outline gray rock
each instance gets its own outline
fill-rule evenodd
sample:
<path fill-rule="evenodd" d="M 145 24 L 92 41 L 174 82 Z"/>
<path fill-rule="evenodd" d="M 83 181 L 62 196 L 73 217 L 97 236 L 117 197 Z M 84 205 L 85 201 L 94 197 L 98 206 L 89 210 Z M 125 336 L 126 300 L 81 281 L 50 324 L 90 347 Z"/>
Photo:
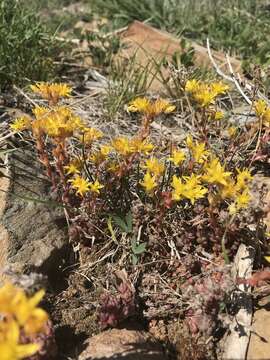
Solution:
<path fill-rule="evenodd" d="M 86 349 L 79 355 L 79 360 L 104 360 L 106 359 L 115 360 L 166 360 L 166 357 L 160 344 L 156 341 L 153 338 L 148 332 L 120 329 L 111 329 L 103 332 L 97 335 L 92 337 L 88 340 Z"/>
<path fill-rule="evenodd" d="M 63 257 L 67 256 L 69 247 L 64 215 L 62 208 L 53 206 L 49 204 L 22 199 L 25 198 L 31 198 L 43 200 L 49 200 L 50 184 L 44 175 L 44 171 L 36 158 L 34 150 L 27 150 L 21 148 L 9 157 L 10 172 L 10 186 L 9 193 L 6 200 L 6 207 L 2 219 L 2 223 L 9 233 L 8 261 L 16 266 L 20 272 L 25 272 L 36 271 L 53 277 L 55 272 L 59 271 L 59 266 Z"/>

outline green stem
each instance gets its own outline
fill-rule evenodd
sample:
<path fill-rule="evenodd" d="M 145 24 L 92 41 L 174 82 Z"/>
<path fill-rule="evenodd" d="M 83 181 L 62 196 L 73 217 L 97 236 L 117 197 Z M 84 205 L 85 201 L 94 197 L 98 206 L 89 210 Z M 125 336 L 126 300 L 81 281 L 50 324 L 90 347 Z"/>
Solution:
<path fill-rule="evenodd" d="M 226 264 L 229 264 L 230 262 L 227 251 L 225 244 L 226 241 L 226 237 L 228 230 L 229 227 L 234 220 L 235 216 L 235 213 L 230 219 L 227 224 L 223 235 L 221 243 L 222 249 L 223 258 L 224 258 Z"/>

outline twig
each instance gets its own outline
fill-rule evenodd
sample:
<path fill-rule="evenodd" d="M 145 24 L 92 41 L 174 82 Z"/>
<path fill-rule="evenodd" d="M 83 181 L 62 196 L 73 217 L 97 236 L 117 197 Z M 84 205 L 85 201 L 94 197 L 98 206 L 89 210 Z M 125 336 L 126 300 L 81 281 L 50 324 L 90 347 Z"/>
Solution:
<path fill-rule="evenodd" d="M 207 37 L 207 49 L 209 58 L 213 65 L 217 73 L 225 79 L 231 82 L 234 80 L 229 76 L 224 73 L 223 72 L 217 64 L 214 59 L 212 55 L 212 53 L 211 51 L 209 39 Z"/>
<path fill-rule="evenodd" d="M 37 106 L 39 105 L 33 100 L 25 93 L 19 88 L 15 85 L 12 87 L 19 93 L 27 99 L 30 103 L 36 107 Z"/>
<path fill-rule="evenodd" d="M 74 105 L 77 105 L 84 102 L 86 100 L 95 96 L 100 93 L 100 90 L 96 90 L 96 91 L 91 92 L 91 94 L 85 96 L 77 100 L 76 100 L 69 105 L 72 107 L 74 107 Z"/>
<path fill-rule="evenodd" d="M 249 99 L 243 91 L 238 81 L 235 76 L 228 54 L 226 54 L 226 58 L 232 78 L 232 80 L 234 83 L 236 87 L 247 103 L 250 105 L 252 104 L 252 100 Z"/>
<path fill-rule="evenodd" d="M 212 55 L 210 45 L 209 39 L 207 37 L 207 49 L 209 58 L 213 65 L 217 73 L 225 79 L 235 84 L 236 87 L 247 103 L 251 106 L 252 102 L 243 91 L 234 73 L 228 54 L 226 56 L 227 63 L 230 71 L 231 76 L 226 75 L 220 68 L 215 61 Z"/>
<path fill-rule="evenodd" d="M 117 35 L 122 33 L 126 31 L 127 29 L 128 31 L 128 26 L 126 26 L 121 28 L 120 28 L 113 31 L 109 32 L 105 34 L 104 33 L 104 38 Z"/>
<path fill-rule="evenodd" d="M 9 138 L 13 136 L 14 134 L 15 133 L 11 132 L 6 135 L 0 138 L 0 143 Z"/>

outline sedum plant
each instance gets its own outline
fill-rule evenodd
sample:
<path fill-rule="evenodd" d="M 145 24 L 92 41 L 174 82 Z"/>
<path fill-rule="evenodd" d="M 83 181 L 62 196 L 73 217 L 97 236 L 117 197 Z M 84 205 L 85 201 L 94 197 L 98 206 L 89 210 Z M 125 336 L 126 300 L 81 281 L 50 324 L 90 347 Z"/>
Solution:
<path fill-rule="evenodd" d="M 213 128 L 219 133 L 223 114 L 218 105 L 218 98 L 228 91 L 228 87 L 220 82 L 205 83 L 194 80 L 187 80 L 185 90 L 195 111 L 194 115 L 198 131 L 197 140 L 190 133 L 182 143 L 170 142 L 163 148 L 151 141 L 151 123 L 160 116 L 170 116 L 175 110 L 175 106 L 163 99 L 151 100 L 144 98 L 136 98 L 128 104 L 128 111 L 138 113 L 141 118 L 141 125 L 137 133 L 132 137 L 121 136 L 105 141 L 105 136 L 100 130 L 89 126 L 67 106 L 61 104 L 61 98 L 71 96 L 71 88 L 65 84 L 38 83 L 32 86 L 32 91 L 38 94 L 47 101 L 47 106 L 37 106 L 32 110 L 33 116 L 16 119 L 11 127 L 14 132 L 29 130 L 35 142 L 40 161 L 44 166 L 54 189 L 61 197 L 76 230 L 70 231 L 85 242 L 84 234 L 90 232 L 89 223 L 96 221 L 95 227 L 106 226 L 108 216 L 119 212 L 127 214 L 138 200 L 146 209 L 151 209 L 152 215 L 162 228 L 163 218 L 168 214 L 178 220 L 179 213 L 186 213 L 191 222 L 200 207 L 208 227 L 221 239 L 225 229 L 224 224 L 230 224 L 238 213 L 249 206 L 250 200 L 249 188 L 252 178 L 250 168 L 229 166 L 226 162 L 226 154 L 221 157 L 216 150 L 210 146 L 209 137 Z M 219 212 L 227 214 L 223 222 L 219 222 Z M 231 130 L 231 126 L 228 124 L 224 127 L 231 131 L 232 144 L 235 133 Z M 222 249 L 227 260 L 225 245 L 223 242 Z M 267 108 L 260 111 L 264 117 Z"/>
<path fill-rule="evenodd" d="M 252 167 L 255 161 L 265 160 L 269 151 L 269 106 L 265 101 L 253 99 L 254 121 L 241 129 L 233 124 L 224 110 L 223 104 L 229 89 L 223 82 L 186 79 L 183 85 L 184 98 L 191 115 L 192 125 L 182 141 L 154 136 L 152 132 L 152 123 L 162 117 L 165 121 L 177 111 L 176 106 L 166 99 L 138 97 L 127 104 L 127 111 L 139 120 L 138 131 L 132 136 L 119 136 L 113 137 L 88 124 L 73 111 L 72 100 L 68 106 L 63 100 L 72 96 L 72 88 L 66 84 L 40 82 L 31 86 L 32 91 L 42 98 L 42 106 L 34 106 L 30 115 L 15 119 L 10 130 L 35 144 L 38 156 L 52 185 L 53 197 L 63 202 L 69 224 L 70 241 L 91 247 L 93 256 L 102 249 L 114 248 L 110 255 L 113 263 L 122 264 L 129 272 L 151 264 L 157 272 L 168 271 L 168 276 L 172 276 L 172 282 L 182 295 L 184 315 L 192 332 L 211 331 L 234 284 L 229 273 L 229 266 L 223 266 L 229 262 L 241 241 L 252 241 L 249 227 L 250 223 L 255 224 L 257 234 L 262 227 L 262 212 L 256 212 L 252 203 L 251 189 L 253 185 Z M 124 283 L 113 292 L 108 291 L 100 298 L 99 321 L 103 327 L 118 325 L 120 321 L 135 314 L 137 301 L 127 283 Z M 210 257 L 210 264 L 202 258 L 197 254 L 205 254 Z M 159 294 L 159 290 L 154 290 L 155 299 Z M 159 257 L 164 264 L 159 267 Z M 190 298 L 197 299 L 190 305 Z"/>

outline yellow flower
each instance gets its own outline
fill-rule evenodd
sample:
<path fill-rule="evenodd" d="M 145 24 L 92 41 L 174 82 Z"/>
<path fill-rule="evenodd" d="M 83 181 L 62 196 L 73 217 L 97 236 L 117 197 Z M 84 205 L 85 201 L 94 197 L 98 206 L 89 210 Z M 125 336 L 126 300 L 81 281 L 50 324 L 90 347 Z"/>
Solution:
<path fill-rule="evenodd" d="M 77 131 L 83 127 L 82 121 L 79 117 L 75 116 L 69 108 L 65 106 L 61 106 L 53 109 L 46 114 L 45 112 L 41 117 L 34 121 L 32 125 L 33 131 L 38 129 L 44 132 L 51 137 L 56 138 L 60 138 L 65 139 L 63 138 L 69 137 L 73 135 L 75 131 Z"/>
<path fill-rule="evenodd" d="M 263 115 L 263 125 L 266 127 L 270 127 L 270 108 L 268 107 Z"/>
<path fill-rule="evenodd" d="M 244 208 L 248 208 L 247 207 L 250 201 L 251 197 L 247 189 L 243 191 L 243 192 L 236 196 L 235 202 L 233 203 L 229 206 L 229 210 L 230 214 L 234 214 Z"/>
<path fill-rule="evenodd" d="M 204 83 L 200 81 L 194 80 L 188 80 L 186 84 L 185 89 L 187 92 L 190 92 L 194 99 L 203 107 L 207 107 L 214 103 L 217 96 L 226 92 L 229 88 L 229 87 L 221 82 L 215 82 L 210 84 Z M 220 116 L 220 114 L 217 115 Z"/>
<path fill-rule="evenodd" d="M 213 119 L 217 121 L 218 121 L 224 118 L 224 112 L 222 111 L 216 111 L 214 114 L 214 118 Z"/>
<path fill-rule="evenodd" d="M 31 124 L 31 118 L 27 116 L 22 116 L 24 117 L 17 118 L 10 126 L 11 130 L 13 130 L 15 132 L 19 132 L 30 128 Z"/>
<path fill-rule="evenodd" d="M 222 185 L 221 189 L 220 190 L 220 195 L 222 199 L 230 199 L 234 198 L 237 192 L 236 185 L 234 181 L 230 178 L 228 178 L 226 182 L 226 185 Z"/>
<path fill-rule="evenodd" d="M 141 97 L 139 97 L 130 102 L 129 106 L 128 107 L 128 111 L 133 112 L 145 112 L 148 107 L 150 106 L 150 102 L 147 98 Z"/>
<path fill-rule="evenodd" d="M 265 101 L 261 99 L 260 99 L 254 103 L 254 108 L 257 116 L 259 116 L 259 117 L 264 115 L 264 114 L 267 109 L 267 105 Z"/>
<path fill-rule="evenodd" d="M 252 177 L 250 170 L 246 169 L 240 170 L 241 169 L 237 169 L 238 174 L 237 177 L 237 181 L 236 185 L 238 192 L 239 190 L 243 190 L 247 187 L 247 183 L 253 179 L 253 175 Z"/>
<path fill-rule="evenodd" d="M 229 127 L 227 131 L 228 131 L 229 136 L 231 137 L 235 136 L 235 135 L 237 131 L 237 127 L 233 126 L 232 126 L 230 127 Z"/>
<path fill-rule="evenodd" d="M 186 156 L 184 152 L 182 151 L 173 150 L 172 152 L 172 156 L 168 159 L 173 162 L 175 166 L 178 166 L 185 160 Z"/>
<path fill-rule="evenodd" d="M 81 141 L 87 144 L 91 144 L 92 142 L 97 140 L 103 137 L 103 133 L 99 130 L 94 128 L 89 128 L 85 127 L 83 130 L 83 134 L 84 134 L 81 139 Z"/>
<path fill-rule="evenodd" d="M 112 147 L 108 145 L 102 145 L 99 150 L 95 152 L 89 156 L 89 160 L 90 160 L 97 165 L 98 165 L 105 161 L 108 156 L 112 150 Z"/>
<path fill-rule="evenodd" d="M 112 147 L 121 155 L 125 156 L 129 155 L 134 152 L 134 150 L 128 138 L 122 137 L 120 137 L 113 140 L 112 141 Z"/>
<path fill-rule="evenodd" d="M 268 107 L 266 102 L 264 100 L 260 99 L 254 103 L 254 108 L 257 116 L 263 120 L 263 124 L 265 127 L 269 127 L 270 125 L 270 107 Z"/>
<path fill-rule="evenodd" d="M 95 193 L 100 194 L 100 188 L 101 190 L 104 186 L 100 184 L 98 180 L 94 180 L 96 181 L 93 183 L 91 181 L 90 186 L 90 190 Z"/>
<path fill-rule="evenodd" d="M 153 113 L 156 115 L 163 113 L 167 114 L 170 113 L 174 111 L 176 107 L 168 102 L 167 100 L 161 99 L 157 99 L 152 105 L 153 109 Z"/>
<path fill-rule="evenodd" d="M 79 176 L 76 176 L 76 177 L 68 181 L 71 182 L 71 186 L 76 190 L 76 194 L 78 194 L 82 196 L 89 191 L 91 187 L 91 183 L 87 180 Z"/>
<path fill-rule="evenodd" d="M 192 138 L 189 134 L 186 140 L 186 141 L 187 148 L 188 147 L 191 151 L 192 155 L 195 161 L 199 163 L 203 163 L 207 158 L 209 154 L 210 154 L 208 150 L 205 149 L 205 143 L 200 143 L 196 141 L 196 143 L 194 143 Z"/>
<path fill-rule="evenodd" d="M 106 160 L 106 159 L 105 155 L 102 154 L 100 150 L 98 151 L 97 151 L 93 153 L 89 156 L 89 160 L 95 164 L 95 165 L 99 165 Z"/>
<path fill-rule="evenodd" d="M 45 116 L 51 111 L 49 108 L 42 106 L 36 106 L 36 107 L 32 109 L 32 111 L 36 118 L 37 119 L 43 118 Z"/>
<path fill-rule="evenodd" d="M 45 324 L 48 319 L 47 313 L 42 309 L 37 307 L 43 297 L 45 293 L 43 290 L 38 291 L 35 295 L 28 299 L 22 290 L 17 292 L 17 293 L 12 301 L 12 305 L 14 308 L 14 312 L 19 325 L 23 326 L 26 334 L 33 334 L 41 331 Z"/>
<path fill-rule="evenodd" d="M 176 201 L 183 199 L 185 187 L 180 178 L 175 175 L 174 174 L 173 179 L 171 185 L 172 186 L 174 190 L 172 192 L 172 199 Z"/>
<path fill-rule="evenodd" d="M 246 208 L 248 205 L 250 201 L 251 197 L 247 189 L 240 194 L 236 197 L 236 204 L 238 209 L 242 208 Z"/>
<path fill-rule="evenodd" d="M 27 298 L 23 290 L 15 287 L 11 283 L 6 283 L 0 290 L 0 312 L 4 315 L 12 315 L 18 322 L 20 326 L 24 327 L 24 331 L 28 334 L 32 334 L 40 331 L 48 319 L 47 313 L 42 309 L 37 307 L 38 303 L 40 302 L 44 295 L 44 290 L 39 290 L 32 298 Z"/>
<path fill-rule="evenodd" d="M 112 147 L 109 145 L 103 145 L 100 147 L 100 151 L 103 156 L 108 156 L 112 150 Z"/>
<path fill-rule="evenodd" d="M 193 140 L 191 135 L 189 134 L 186 139 L 186 144 L 189 149 L 192 149 L 194 144 L 193 145 Z"/>
<path fill-rule="evenodd" d="M 227 91 L 229 90 L 229 86 L 221 82 L 214 82 L 210 84 L 210 89 L 213 94 L 215 94 L 215 96 L 222 94 L 223 94 Z"/>
<path fill-rule="evenodd" d="M 194 93 L 194 98 L 202 107 L 206 107 L 214 103 L 214 102 L 216 95 L 215 93 L 211 91 L 207 88 L 203 88 L 198 91 L 199 92 Z"/>
<path fill-rule="evenodd" d="M 128 107 L 128 110 L 134 112 L 141 112 L 149 117 L 154 117 L 159 115 L 162 113 L 170 113 L 174 111 L 175 110 L 175 106 L 170 104 L 167 100 L 162 99 L 158 99 L 152 102 L 145 98 L 137 98 L 130 103 Z"/>
<path fill-rule="evenodd" d="M 172 186 L 174 190 L 173 189 L 172 195 L 172 199 L 178 201 L 184 198 L 190 200 L 192 204 L 194 204 L 196 200 L 201 198 L 206 194 L 208 190 L 202 186 L 201 187 L 200 180 L 200 176 L 193 174 L 189 177 L 187 176 L 183 177 L 185 183 L 182 182 L 182 179 L 178 178 L 175 174 L 173 177 Z"/>
<path fill-rule="evenodd" d="M 185 181 L 184 188 L 183 196 L 190 200 L 192 204 L 194 204 L 196 200 L 202 198 L 206 194 L 208 190 L 200 184 L 200 176 L 198 175 L 193 174 L 190 176 L 185 176 L 183 177 Z"/>
<path fill-rule="evenodd" d="M 151 192 L 157 187 L 157 184 L 155 176 L 152 176 L 148 171 L 144 176 L 144 178 L 142 182 L 139 183 L 145 188 L 145 191 L 150 193 Z"/>
<path fill-rule="evenodd" d="M 29 357 L 33 355 L 40 349 L 40 345 L 36 344 L 19 344 L 20 332 L 19 326 L 15 321 L 11 321 L 5 322 L 2 321 L 0 325 L 0 348 L 1 360 L 15 360 L 24 359 Z"/>
<path fill-rule="evenodd" d="M 6 283 L 0 290 L 0 312 L 4 315 L 8 315 L 12 316 L 17 320 L 19 325 L 23 327 L 26 334 L 31 334 L 39 332 L 43 327 L 48 319 L 47 313 L 43 309 L 36 307 L 44 295 L 43 289 L 38 292 L 31 298 L 27 298 L 23 290 L 15 288 L 12 284 Z"/>
<path fill-rule="evenodd" d="M 56 105 L 61 97 L 69 97 L 71 93 L 72 89 L 71 87 L 66 84 L 62 83 L 58 84 L 56 83 L 48 84 L 50 83 L 40 82 L 33 85 L 31 85 L 31 87 L 32 91 L 39 94 L 45 99 L 49 101 L 52 105 Z"/>
<path fill-rule="evenodd" d="M 64 165 L 65 172 L 66 170 L 67 175 L 72 175 L 80 173 L 80 171 L 77 166 L 73 163 L 71 162 L 69 165 L 65 166 Z"/>
<path fill-rule="evenodd" d="M 200 85 L 200 82 L 195 79 L 191 79 L 193 80 L 188 80 L 185 85 L 185 90 L 186 92 L 190 92 L 193 93 L 197 91 Z"/>
<path fill-rule="evenodd" d="M 191 149 L 191 152 L 193 157 L 195 161 L 196 162 L 200 164 L 204 163 L 205 160 L 206 162 L 208 155 L 209 157 L 210 152 L 209 151 L 205 149 L 205 143 L 199 143 L 197 141 L 195 145 L 194 143 Z"/>
<path fill-rule="evenodd" d="M 158 159 L 153 157 L 153 158 L 148 159 L 145 161 L 145 165 L 142 167 L 144 168 L 153 175 L 158 177 L 162 175 L 164 173 L 165 169 L 165 168 L 164 164 L 159 162 Z"/>
<path fill-rule="evenodd" d="M 207 159 L 210 154 L 210 152 L 209 151 L 205 149 L 206 144 L 204 143 L 200 143 L 196 141 L 196 143 L 194 143 L 192 138 L 191 135 L 188 135 L 186 139 L 186 144 L 189 149 L 190 149 L 192 156 L 196 162 L 200 164 L 204 163 Z"/>
<path fill-rule="evenodd" d="M 137 138 L 130 140 L 130 145 L 133 149 L 134 152 L 143 153 L 147 155 L 151 152 L 153 151 L 154 147 L 152 144 L 145 141 L 143 141 Z"/>
<path fill-rule="evenodd" d="M 228 179 L 229 176 L 230 178 L 231 172 L 225 172 L 224 167 L 225 166 L 222 166 L 217 158 L 215 158 L 208 164 L 206 164 L 205 169 L 206 173 L 203 177 L 203 180 L 209 183 L 219 184 L 224 185 L 226 186 Z"/>

